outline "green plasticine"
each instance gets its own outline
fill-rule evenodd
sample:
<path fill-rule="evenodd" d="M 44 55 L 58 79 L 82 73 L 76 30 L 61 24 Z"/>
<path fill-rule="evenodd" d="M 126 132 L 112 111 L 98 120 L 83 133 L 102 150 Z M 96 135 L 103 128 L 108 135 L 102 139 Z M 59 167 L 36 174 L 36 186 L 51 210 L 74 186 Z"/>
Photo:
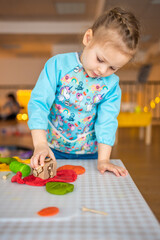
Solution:
<path fill-rule="evenodd" d="M 46 188 L 47 192 L 52 193 L 50 194 L 63 195 L 65 194 L 73 191 L 74 189 L 74 185 L 69 183 L 59 182 L 49 182 L 46 184 Z"/>
<path fill-rule="evenodd" d="M 17 161 L 17 159 L 9 157 L 0 157 L 0 163 L 5 163 L 9 165 L 11 162 L 16 161 Z"/>
<path fill-rule="evenodd" d="M 23 163 L 21 163 L 17 161 L 14 161 L 10 163 L 9 167 L 12 172 L 17 173 L 19 171 L 21 172 L 23 177 L 29 176 L 29 175 L 31 171 L 31 170 L 30 166 L 27 165 Z"/>

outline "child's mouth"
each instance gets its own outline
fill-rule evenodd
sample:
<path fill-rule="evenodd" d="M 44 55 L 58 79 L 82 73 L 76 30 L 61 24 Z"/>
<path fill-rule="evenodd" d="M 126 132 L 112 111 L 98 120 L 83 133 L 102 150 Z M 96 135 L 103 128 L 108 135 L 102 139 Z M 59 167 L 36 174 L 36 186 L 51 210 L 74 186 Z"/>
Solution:
<path fill-rule="evenodd" d="M 93 70 L 92 73 L 93 77 L 98 77 L 98 76 Z"/>

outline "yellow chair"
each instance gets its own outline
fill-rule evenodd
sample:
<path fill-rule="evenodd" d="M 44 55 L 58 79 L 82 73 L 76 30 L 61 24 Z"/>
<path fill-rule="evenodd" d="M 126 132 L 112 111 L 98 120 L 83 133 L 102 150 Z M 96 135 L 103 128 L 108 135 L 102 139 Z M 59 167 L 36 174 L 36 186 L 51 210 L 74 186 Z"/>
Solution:
<path fill-rule="evenodd" d="M 152 116 L 150 112 L 144 113 L 145 112 L 136 113 L 124 112 L 120 112 L 119 116 L 118 117 L 118 127 L 138 127 L 140 128 L 139 133 L 140 140 L 144 138 L 144 127 L 146 128 L 146 132 L 145 141 L 146 145 L 149 145 L 151 142 L 151 126 Z M 117 128 L 116 139 L 116 144 L 118 141 L 118 130 Z"/>

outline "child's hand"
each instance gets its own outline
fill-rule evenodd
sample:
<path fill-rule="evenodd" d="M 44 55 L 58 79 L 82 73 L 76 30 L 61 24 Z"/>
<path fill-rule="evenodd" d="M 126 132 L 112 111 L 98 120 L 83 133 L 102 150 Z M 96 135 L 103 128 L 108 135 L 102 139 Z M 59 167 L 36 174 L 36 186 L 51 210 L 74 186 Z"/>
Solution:
<path fill-rule="evenodd" d="M 129 173 L 128 172 L 125 168 L 121 167 L 118 166 L 106 161 L 107 160 L 101 160 L 103 161 L 98 161 L 97 167 L 98 169 L 102 174 L 106 171 L 110 171 L 114 173 L 115 175 L 119 177 L 120 176 L 125 176 Z"/>
<path fill-rule="evenodd" d="M 52 151 L 46 143 L 42 143 L 38 145 L 35 148 L 34 153 L 31 159 L 31 166 L 32 168 L 36 168 L 40 165 L 42 166 L 44 165 L 44 161 L 46 157 L 50 157 L 54 160 L 56 161 L 55 157 Z"/>

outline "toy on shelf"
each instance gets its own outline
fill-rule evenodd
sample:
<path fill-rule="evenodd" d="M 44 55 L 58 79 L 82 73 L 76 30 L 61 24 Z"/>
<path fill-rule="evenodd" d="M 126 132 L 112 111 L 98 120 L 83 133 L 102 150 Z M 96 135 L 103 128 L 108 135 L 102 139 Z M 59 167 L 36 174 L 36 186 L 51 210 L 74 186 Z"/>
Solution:
<path fill-rule="evenodd" d="M 56 176 L 57 163 L 52 159 L 50 158 L 46 158 L 44 162 L 44 166 L 39 166 L 39 167 L 35 169 L 31 169 L 33 170 L 33 176 L 38 177 L 42 179 L 54 178 L 52 177 Z"/>
<path fill-rule="evenodd" d="M 2 157 L 6 157 L 10 156 L 10 151 L 6 148 L 4 147 L 0 147 L 0 156 Z"/>

